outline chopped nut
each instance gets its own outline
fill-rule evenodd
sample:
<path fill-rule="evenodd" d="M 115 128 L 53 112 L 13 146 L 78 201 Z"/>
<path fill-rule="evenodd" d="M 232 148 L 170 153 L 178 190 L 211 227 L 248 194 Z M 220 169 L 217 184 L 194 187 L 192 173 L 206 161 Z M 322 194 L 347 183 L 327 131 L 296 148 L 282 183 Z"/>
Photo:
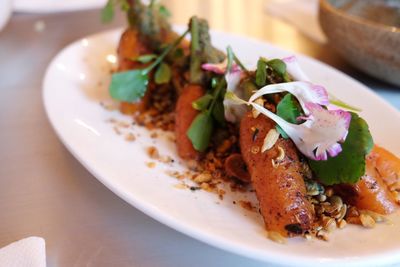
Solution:
<path fill-rule="evenodd" d="M 275 231 L 268 231 L 267 233 L 267 237 L 271 240 L 280 244 L 285 244 L 287 241 L 285 237 L 284 237 L 279 233 Z"/>
<path fill-rule="evenodd" d="M 176 188 L 179 189 L 186 189 L 187 187 L 187 185 L 183 183 L 180 183 L 173 186 Z"/>
<path fill-rule="evenodd" d="M 202 173 L 198 175 L 194 178 L 194 180 L 195 182 L 200 184 L 202 183 L 211 181 L 212 177 L 211 174 L 207 173 Z"/>
<path fill-rule="evenodd" d="M 206 191 L 211 192 L 212 190 L 212 189 L 208 183 L 204 182 L 200 184 L 201 189 L 205 190 Z"/>
<path fill-rule="evenodd" d="M 386 217 L 383 216 L 383 215 L 376 213 L 372 211 L 367 210 L 363 210 L 362 212 L 361 210 L 361 214 L 365 214 L 368 215 L 374 219 L 374 221 L 378 223 L 386 221 Z"/>
<path fill-rule="evenodd" d="M 125 140 L 127 141 L 131 141 L 131 142 L 136 140 L 136 138 L 134 134 L 133 133 L 129 133 L 125 135 Z"/>
<path fill-rule="evenodd" d="M 361 214 L 359 217 L 362 225 L 367 228 L 373 228 L 375 225 L 375 220 L 369 215 L 365 214 Z"/>
<path fill-rule="evenodd" d="M 152 168 L 153 168 L 157 165 L 156 164 L 155 162 L 148 162 L 146 163 L 147 167 Z"/>
<path fill-rule="evenodd" d="M 158 151 L 156 147 L 152 146 L 151 146 L 147 148 L 147 152 L 150 158 L 155 159 L 159 159 L 160 156 Z"/>
<path fill-rule="evenodd" d="M 252 211 L 253 209 L 252 203 L 250 201 L 246 201 L 240 200 L 239 203 L 241 207 L 247 210 Z"/>

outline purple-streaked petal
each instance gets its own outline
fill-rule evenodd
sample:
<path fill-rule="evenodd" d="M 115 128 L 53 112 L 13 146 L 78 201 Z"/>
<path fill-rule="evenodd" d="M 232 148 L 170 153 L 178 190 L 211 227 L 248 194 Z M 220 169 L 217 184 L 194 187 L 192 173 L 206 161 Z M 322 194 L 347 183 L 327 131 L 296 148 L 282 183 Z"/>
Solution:
<path fill-rule="evenodd" d="M 342 153 L 342 148 L 340 144 L 337 143 L 331 146 L 331 147 L 327 149 L 328 154 L 332 157 L 333 157 L 337 156 L 341 151 Z"/>
<path fill-rule="evenodd" d="M 308 77 L 301 68 L 296 57 L 294 55 L 282 59 L 282 61 L 284 61 L 286 65 L 286 70 L 295 81 L 308 81 L 310 80 Z"/>
<path fill-rule="evenodd" d="M 238 104 L 231 99 L 225 98 L 223 102 L 224 107 L 224 111 L 225 119 L 230 122 L 234 123 L 239 122 L 241 118 L 247 111 L 247 107 L 240 105 L 236 105 Z M 238 90 L 238 86 L 242 77 L 243 72 L 239 70 L 235 71 L 232 71 L 225 74 L 225 79 L 227 83 L 227 92 L 231 92 L 239 98 L 243 98 L 243 90 Z"/>
<path fill-rule="evenodd" d="M 206 63 L 201 66 L 203 70 L 209 71 L 213 72 L 217 74 L 223 74 L 226 72 L 227 66 L 227 60 L 222 61 L 224 62 L 218 63 Z M 240 67 L 235 63 L 233 63 L 230 72 L 233 72 L 240 71 Z"/>
<path fill-rule="evenodd" d="M 226 63 L 222 62 L 224 63 L 212 64 L 214 63 L 206 63 L 201 66 L 203 70 L 209 71 L 213 72 L 217 74 L 224 74 L 225 72 L 226 67 Z"/>
<path fill-rule="evenodd" d="M 256 93 L 252 95 L 249 101 L 251 102 L 263 95 L 267 94 L 278 93 L 286 91 L 290 93 L 296 97 L 303 109 L 306 115 L 310 113 L 304 103 L 310 102 L 315 103 L 321 105 L 325 105 L 329 103 L 328 93 L 326 91 L 324 87 L 317 85 L 304 81 L 295 81 L 297 82 L 292 82 L 268 85 L 261 88 Z"/>

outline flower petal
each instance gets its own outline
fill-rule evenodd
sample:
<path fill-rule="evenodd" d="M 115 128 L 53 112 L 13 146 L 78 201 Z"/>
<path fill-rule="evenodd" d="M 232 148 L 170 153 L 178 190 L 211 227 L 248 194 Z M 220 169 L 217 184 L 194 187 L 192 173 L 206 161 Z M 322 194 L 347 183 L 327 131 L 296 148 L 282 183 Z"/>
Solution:
<path fill-rule="evenodd" d="M 203 70 L 209 71 L 213 72 L 217 74 L 223 74 L 226 72 L 227 66 L 227 61 L 226 58 L 223 62 L 219 63 L 206 63 L 201 66 Z M 235 63 L 233 63 L 232 66 L 231 72 L 235 72 L 240 70 L 239 66 Z"/>
<path fill-rule="evenodd" d="M 277 84 L 273 84 L 265 86 L 260 89 L 254 94 L 253 94 L 249 100 L 251 102 L 265 94 L 277 93 L 286 91 L 292 94 L 296 97 L 303 109 L 306 115 L 310 114 L 305 104 L 305 103 L 310 102 L 315 103 L 321 105 L 325 105 L 329 104 L 328 94 L 324 87 L 317 85 L 304 81 L 298 81 L 296 82 L 283 83 Z"/>
<path fill-rule="evenodd" d="M 314 160 L 328 160 L 328 153 L 331 157 L 336 156 L 340 153 L 342 149 L 339 142 L 342 142 L 347 135 L 351 117 L 351 113 L 341 110 L 326 110 L 319 105 L 314 103 L 306 103 L 307 108 L 310 112 L 310 114 L 305 122 L 299 125 L 289 123 L 284 120 L 264 107 L 253 102 L 249 102 L 256 110 L 273 120 L 283 129 L 292 140 L 300 151 L 306 156 Z"/>
<path fill-rule="evenodd" d="M 225 119 L 233 123 L 240 121 L 241 117 L 246 113 L 247 109 L 245 106 L 239 105 L 229 96 L 234 96 L 238 99 L 243 98 L 243 91 L 238 88 L 243 72 L 239 70 L 240 71 L 235 71 L 229 72 L 225 74 L 225 78 L 227 83 L 227 92 L 223 102 L 224 108 Z M 232 92 L 234 94 L 228 94 Z"/>
<path fill-rule="evenodd" d="M 301 68 L 295 55 L 281 59 L 284 61 L 286 65 L 286 70 L 295 81 L 307 81 L 311 80 L 309 78 Z"/>

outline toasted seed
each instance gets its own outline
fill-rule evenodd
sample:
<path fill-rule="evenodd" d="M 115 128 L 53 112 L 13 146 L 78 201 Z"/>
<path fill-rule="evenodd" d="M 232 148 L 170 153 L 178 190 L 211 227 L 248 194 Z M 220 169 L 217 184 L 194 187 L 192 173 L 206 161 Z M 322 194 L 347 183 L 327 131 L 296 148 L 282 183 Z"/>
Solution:
<path fill-rule="evenodd" d="M 340 220 L 344 218 L 347 212 L 347 206 L 348 205 L 344 204 L 343 205 L 341 208 L 334 217 L 335 218 L 338 220 Z"/>
<path fill-rule="evenodd" d="M 264 102 L 265 102 L 263 98 L 261 98 L 261 97 L 257 99 L 253 102 L 261 106 L 264 106 Z M 259 115 L 261 113 L 257 110 L 253 108 L 252 111 L 253 118 L 257 118 Z"/>
<path fill-rule="evenodd" d="M 338 221 L 337 224 L 337 225 L 339 229 L 343 229 L 347 224 L 346 220 L 342 219 Z"/>
<path fill-rule="evenodd" d="M 322 219 L 322 225 L 325 231 L 326 230 L 327 232 L 331 232 L 336 229 L 336 223 L 335 219 L 325 216 Z"/>
<path fill-rule="evenodd" d="M 359 217 L 362 225 L 367 228 L 373 228 L 375 225 L 375 220 L 369 215 L 365 214 L 361 214 Z"/>
<path fill-rule="evenodd" d="M 327 199 L 326 195 L 322 194 L 319 194 L 318 197 L 317 196 L 319 202 L 325 202 Z"/>
<path fill-rule="evenodd" d="M 278 243 L 283 244 L 287 243 L 285 242 L 287 241 L 285 237 L 284 237 L 279 233 L 275 231 L 268 231 L 267 233 L 267 237 L 271 240 Z"/>
<path fill-rule="evenodd" d="M 200 184 L 202 183 L 211 181 L 212 177 L 211 174 L 207 173 L 202 173 L 198 175 L 194 178 L 194 180 L 195 182 Z"/>
<path fill-rule="evenodd" d="M 329 240 L 329 236 L 327 231 L 323 230 L 321 230 L 317 232 L 317 237 L 325 241 L 328 241 Z"/>
<path fill-rule="evenodd" d="M 367 210 L 363 210 L 362 212 L 361 210 L 361 214 L 365 214 L 368 215 L 374 219 L 374 221 L 378 223 L 386 221 L 386 217 L 383 216 L 383 215 L 376 213 L 372 211 Z"/>
<path fill-rule="evenodd" d="M 325 195 L 328 197 L 331 197 L 333 194 L 333 189 L 331 188 L 327 188 L 329 189 L 326 189 Z"/>
<path fill-rule="evenodd" d="M 270 129 L 265 138 L 264 137 L 264 141 L 261 150 L 262 153 L 272 148 L 275 144 L 279 138 L 280 134 L 279 133 L 276 129 Z"/>
<path fill-rule="evenodd" d="M 333 207 L 337 208 L 335 209 L 339 209 L 343 206 L 343 202 L 341 198 L 341 197 L 335 195 L 331 197 L 330 198 L 329 200 Z"/>
<path fill-rule="evenodd" d="M 278 156 L 276 159 L 277 161 L 281 161 L 283 160 L 285 156 L 285 152 L 283 148 L 280 146 L 278 146 L 279 155 Z"/>

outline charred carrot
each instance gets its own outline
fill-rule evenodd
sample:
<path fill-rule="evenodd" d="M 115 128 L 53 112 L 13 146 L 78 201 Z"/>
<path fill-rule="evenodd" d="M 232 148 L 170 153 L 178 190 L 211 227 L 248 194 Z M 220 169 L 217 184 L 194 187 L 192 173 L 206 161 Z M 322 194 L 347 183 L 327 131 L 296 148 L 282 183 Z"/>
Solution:
<path fill-rule="evenodd" d="M 301 166 L 296 149 L 291 141 L 286 139 L 280 138 L 272 148 L 264 152 L 261 151 L 266 136 L 269 131 L 275 128 L 275 123 L 269 119 L 263 116 L 253 117 L 250 111 L 242 119 L 240 127 L 240 146 L 243 158 L 246 163 L 251 176 L 252 183 L 260 203 L 261 213 L 264 219 L 267 230 L 279 232 L 282 236 L 290 236 L 302 234 L 305 231 L 310 230 L 314 216 L 311 203 L 306 198 L 306 189 L 301 172 Z"/>

